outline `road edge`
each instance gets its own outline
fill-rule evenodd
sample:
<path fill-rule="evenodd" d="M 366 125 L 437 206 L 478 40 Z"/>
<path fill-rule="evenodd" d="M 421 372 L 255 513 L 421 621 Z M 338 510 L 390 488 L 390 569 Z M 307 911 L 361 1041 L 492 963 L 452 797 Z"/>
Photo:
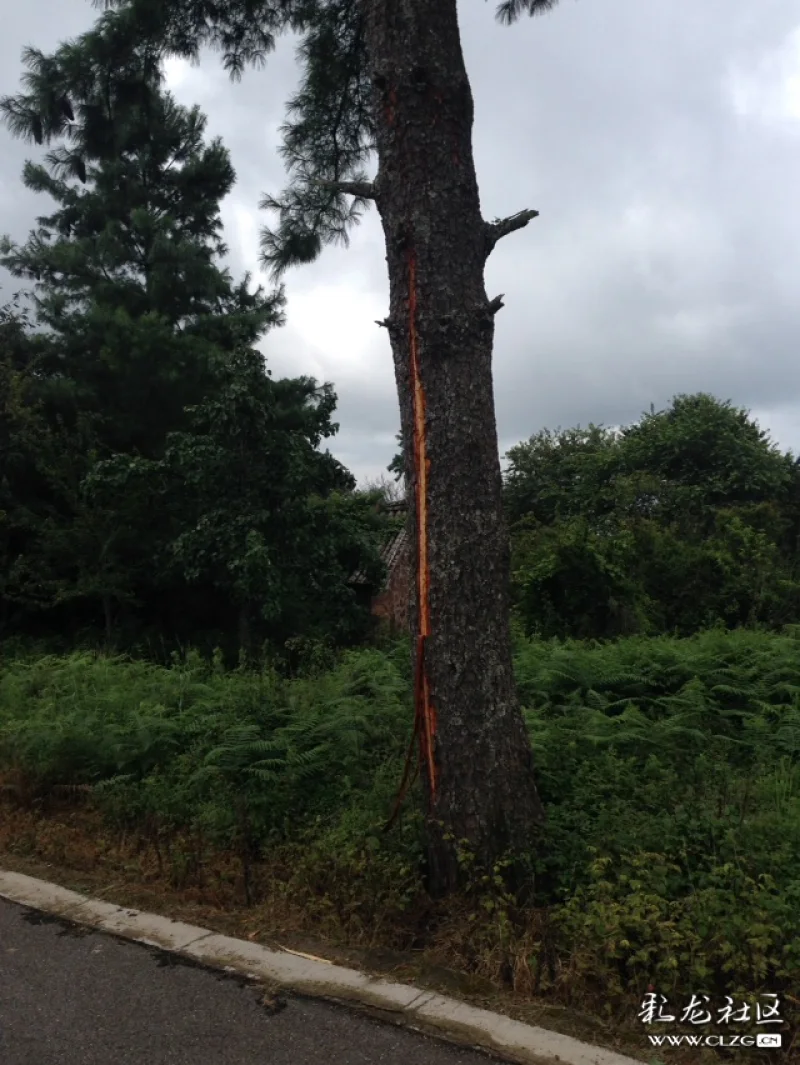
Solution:
<path fill-rule="evenodd" d="M 215 969 L 233 972 L 267 984 L 271 991 L 281 990 L 357 1008 L 396 1024 L 464 1046 L 475 1047 L 520 1065 L 640 1065 L 641 1061 L 581 1041 L 569 1036 L 526 1024 L 411 985 L 392 982 L 328 962 L 226 936 L 162 916 L 105 902 L 30 876 L 0 869 L 0 897 L 10 902 L 119 937 L 170 952 Z"/>

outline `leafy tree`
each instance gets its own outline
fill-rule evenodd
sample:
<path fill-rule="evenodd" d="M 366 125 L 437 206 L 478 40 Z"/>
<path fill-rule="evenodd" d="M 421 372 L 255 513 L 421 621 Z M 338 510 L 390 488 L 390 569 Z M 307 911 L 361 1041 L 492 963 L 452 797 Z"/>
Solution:
<path fill-rule="evenodd" d="M 281 197 L 266 196 L 262 205 L 279 213 L 277 227 L 263 235 L 264 260 L 276 273 L 316 258 L 325 244 L 345 240 L 368 202 L 376 202 L 385 234 L 390 286 L 390 311 L 385 323 L 395 362 L 408 481 L 416 531 L 415 570 L 418 719 L 429 813 L 431 881 L 440 890 L 452 888 L 461 878 L 459 841 L 465 840 L 480 863 L 491 863 L 509 847 L 527 850 L 542 812 L 534 781 L 531 752 L 515 690 L 511 661 L 508 590 L 508 542 L 503 518 L 491 371 L 494 319 L 503 299 L 487 297 L 483 278 L 486 259 L 501 238 L 527 225 L 537 212 L 529 209 L 488 223 L 481 215 L 472 149 L 473 102 L 459 37 L 456 0 L 412 0 L 391 10 L 377 0 L 230 0 L 210 6 L 200 0 L 113 0 L 119 19 L 107 13 L 103 23 L 134 43 L 195 59 L 205 44 L 219 45 L 230 73 L 238 78 L 248 63 L 261 63 L 282 31 L 300 34 L 301 85 L 289 107 L 283 146 L 292 181 Z M 506 0 L 497 11 L 504 22 L 552 8 L 555 0 Z M 369 182 L 366 164 L 377 155 L 377 177 Z"/>
<path fill-rule="evenodd" d="M 666 411 L 648 413 L 636 424 L 615 432 L 594 428 L 539 433 L 511 450 L 505 489 L 507 510 L 513 521 L 513 573 L 515 602 L 527 632 L 545 635 L 611 637 L 634 631 L 693 633 L 709 624 L 782 626 L 795 616 L 800 602 L 796 563 L 796 519 L 793 507 L 796 460 L 780 453 L 746 412 L 702 394 L 677 397 Z"/>
<path fill-rule="evenodd" d="M 34 401 L 36 353 L 35 344 L 30 334 L 29 315 L 18 294 L 11 302 L 0 308 L 0 633 L 4 632 L 8 624 L 12 605 L 17 601 L 16 572 L 18 561 L 30 540 L 31 527 L 35 520 L 36 472 L 35 456 L 43 433 L 42 419 Z"/>
<path fill-rule="evenodd" d="M 217 394 L 191 410 L 189 428 L 169 435 L 165 456 L 154 470 L 163 485 L 164 507 L 176 511 L 176 526 L 182 530 L 169 546 L 170 558 L 186 580 L 217 588 L 237 607 L 241 647 L 252 653 L 255 628 L 274 640 L 297 634 L 351 638 L 366 619 L 357 606 L 349 576 L 362 566 L 376 582 L 381 572 L 378 551 L 380 524 L 368 502 L 352 495 L 353 477 L 319 444 L 338 428 L 331 420 L 336 401 L 331 385 L 319 387 L 313 379 L 271 380 L 258 353 L 245 349 L 230 356 L 225 380 Z"/>
<path fill-rule="evenodd" d="M 650 512 L 665 520 L 700 529 L 713 523 L 716 508 L 757 503 L 775 499 L 784 492 L 790 473 L 790 464 L 746 410 L 734 407 L 729 401 L 722 402 L 707 394 L 678 395 L 666 411 L 646 413 L 640 421 L 622 431 L 621 452 L 623 471 L 647 472 L 659 485 L 651 500 Z"/>
<path fill-rule="evenodd" d="M 657 629 L 687 633 L 720 621 L 730 626 L 753 624 L 784 625 L 797 611 L 798 593 L 793 560 L 780 545 L 785 544 L 791 520 L 787 511 L 795 459 L 782 453 L 746 411 L 704 393 L 678 396 L 666 410 L 646 413 L 639 422 L 622 430 L 620 444 L 620 509 L 639 520 L 640 553 L 645 567 L 641 572 L 653 602 L 661 605 L 654 619 Z"/>
<path fill-rule="evenodd" d="M 549 638 L 578 638 L 614 637 L 639 632 L 648 629 L 649 595 L 637 571 L 637 542 L 630 528 L 617 529 L 612 535 L 598 530 L 584 515 L 544 525 L 531 521 L 520 522 L 513 534 L 512 581 L 514 601 L 528 634 Z"/>
<path fill-rule="evenodd" d="M 612 482 L 619 466 L 618 433 L 601 426 L 590 425 L 587 429 L 579 428 L 553 431 L 544 429 L 526 441 L 511 448 L 507 454 L 508 464 L 504 484 L 504 499 L 508 518 L 512 523 L 523 517 L 532 517 L 545 524 L 579 515 L 599 517 L 613 508 L 616 502 L 616 493 Z"/>
<path fill-rule="evenodd" d="M 122 496 L 100 508 L 86 491 L 86 479 L 98 457 L 98 441 L 93 423 L 76 401 L 74 382 L 48 374 L 47 367 L 52 348 L 46 337 L 27 335 L 20 337 L 28 351 L 28 363 L 15 370 L 0 354 L 0 375 L 3 379 L 5 446 L 0 446 L 0 477 L 3 500 L 3 583 L 0 598 L 6 621 L 12 606 L 28 615 L 50 610 L 56 625 L 66 609 L 87 600 L 102 604 L 106 637 L 110 640 L 115 603 L 137 601 L 131 589 L 136 575 L 131 560 L 138 558 L 143 572 L 148 541 L 145 535 L 147 509 L 136 510 L 130 497 Z M 123 546 L 128 545 L 127 557 L 122 557 Z"/>
<path fill-rule="evenodd" d="M 774 525 L 775 507 L 723 507 L 713 515 L 713 526 L 703 535 L 692 535 L 674 524 L 664 524 L 651 520 L 639 523 L 635 530 L 636 557 L 632 565 L 638 583 L 647 589 L 650 602 L 650 627 L 653 631 L 689 635 L 703 628 L 721 623 L 729 628 L 763 625 L 777 629 L 795 620 L 800 604 L 800 587 L 791 560 L 782 553 L 776 536 L 769 527 Z"/>
<path fill-rule="evenodd" d="M 91 432 L 83 419 L 75 415 L 71 383 L 52 374 L 51 347 L 46 338 L 31 332 L 30 314 L 19 295 L 0 312 L 0 511 L 0 540 L 3 560 L 0 593 L 0 612 L 5 626 L 12 615 L 53 605 L 61 590 L 53 548 L 62 524 L 66 535 L 78 533 L 73 526 L 74 511 L 69 502 L 78 488 L 82 453 L 92 446 Z"/>

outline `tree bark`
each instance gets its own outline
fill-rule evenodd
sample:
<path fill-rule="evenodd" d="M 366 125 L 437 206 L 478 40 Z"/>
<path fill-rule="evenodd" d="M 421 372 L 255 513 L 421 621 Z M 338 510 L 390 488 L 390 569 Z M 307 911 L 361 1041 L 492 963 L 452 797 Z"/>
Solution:
<path fill-rule="evenodd" d="M 390 284 L 390 313 L 387 322 L 395 364 L 415 548 L 413 630 L 417 655 L 417 721 L 428 806 L 430 882 L 437 894 L 457 888 L 463 879 L 457 856 L 462 840 L 481 864 L 490 865 L 507 850 L 530 850 L 543 813 L 535 785 L 530 744 L 518 702 L 512 668 L 508 592 L 509 550 L 501 503 L 501 480 L 491 367 L 494 321 L 501 300 L 488 300 L 484 284 L 484 264 L 496 240 L 527 222 L 516 215 L 502 230 L 482 220 L 472 149 L 473 102 L 461 48 L 455 0 L 364 0 L 365 36 L 374 93 L 378 172 L 373 191 L 384 229 Z"/>

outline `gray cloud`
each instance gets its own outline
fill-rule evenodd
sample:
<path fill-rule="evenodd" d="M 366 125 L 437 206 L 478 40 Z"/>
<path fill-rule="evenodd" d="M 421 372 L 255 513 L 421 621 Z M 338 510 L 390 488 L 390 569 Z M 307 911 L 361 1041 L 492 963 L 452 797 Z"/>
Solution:
<path fill-rule="evenodd" d="M 652 403 L 661 406 L 676 392 L 703 389 L 749 407 L 783 446 L 800 450 L 800 299 L 800 213 L 793 192 L 800 155 L 800 17 L 794 0 L 709 0 L 701 6 L 688 0 L 564 0 L 552 14 L 507 28 L 494 23 L 492 1 L 462 0 L 460 10 L 465 51 L 476 103 L 475 149 L 484 213 L 489 218 L 530 206 L 541 210 L 540 219 L 500 243 L 487 268 L 488 294 L 506 293 L 506 307 L 498 317 L 494 363 L 501 449 L 545 426 L 630 422 Z M 350 249 L 328 249 L 317 263 L 287 277 L 289 325 L 266 339 L 264 349 L 274 374 L 310 373 L 335 383 L 340 400 L 335 451 L 359 477 L 379 474 L 393 454 L 398 415 L 388 338 L 372 321 L 385 313 L 388 293 L 381 230 L 373 212 L 354 234 Z M 231 152 L 239 180 L 223 211 L 233 270 L 257 269 L 259 195 L 282 188 L 286 177 L 276 151 L 283 107 L 297 80 L 292 41 L 283 41 L 263 72 L 254 71 L 232 86 L 213 54 L 197 68 L 170 67 L 170 80 L 180 100 L 200 105 Z M 82 0 L 44 0 L 32 15 L 18 6 L 9 17 L 0 48 L 1 91 L 16 91 L 22 43 L 46 48 L 90 25 L 95 11 Z M 22 237 L 41 205 L 21 188 L 18 177 L 27 150 L 4 135 L 0 167 L 0 227 Z"/>

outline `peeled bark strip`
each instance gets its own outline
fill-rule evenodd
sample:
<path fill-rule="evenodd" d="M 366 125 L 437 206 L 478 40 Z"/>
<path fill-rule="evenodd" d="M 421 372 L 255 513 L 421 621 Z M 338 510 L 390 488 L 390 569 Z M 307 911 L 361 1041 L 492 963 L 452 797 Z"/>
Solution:
<path fill-rule="evenodd" d="M 455 0 L 361 0 L 366 18 L 366 41 L 375 98 L 379 170 L 373 189 L 384 228 L 390 283 L 390 314 L 387 323 L 395 363 L 416 545 L 413 622 L 417 653 L 417 721 L 430 818 L 430 870 L 433 890 L 448 891 L 460 882 L 456 845 L 465 839 L 480 862 L 491 863 L 508 848 L 530 849 L 543 812 L 535 787 L 530 744 L 517 700 L 512 669 L 508 593 L 508 540 L 501 507 L 501 481 L 491 367 L 495 314 L 502 303 L 488 300 L 483 278 L 485 261 L 497 239 L 528 222 L 533 210 L 492 226 L 482 220 L 472 149 L 473 102 L 460 44 Z"/>

